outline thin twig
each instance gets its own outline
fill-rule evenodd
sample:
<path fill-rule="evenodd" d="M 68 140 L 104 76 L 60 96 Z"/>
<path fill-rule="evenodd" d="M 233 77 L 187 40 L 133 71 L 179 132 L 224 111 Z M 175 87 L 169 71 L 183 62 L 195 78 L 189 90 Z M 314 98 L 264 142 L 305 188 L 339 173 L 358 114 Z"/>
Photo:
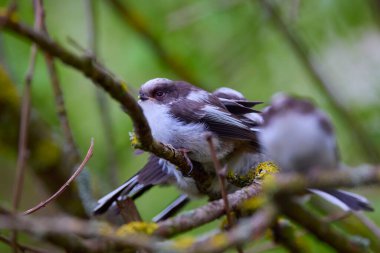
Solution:
<path fill-rule="evenodd" d="M 28 136 L 28 128 L 30 115 L 31 85 L 32 78 L 34 70 L 36 56 L 37 54 L 37 47 L 33 44 L 31 51 L 29 66 L 25 80 L 25 85 L 23 94 L 21 114 L 20 133 L 18 148 L 18 156 L 16 170 L 16 179 L 14 184 L 13 197 L 13 208 L 15 211 L 18 209 L 21 198 L 22 191 L 23 187 L 24 177 L 26 165 L 26 161 L 28 154 L 27 146 Z"/>
<path fill-rule="evenodd" d="M 226 166 L 222 169 L 219 161 L 217 157 L 211 134 L 209 134 L 206 138 L 209 145 L 209 148 L 214 165 L 215 170 L 218 178 L 221 193 L 224 204 L 225 213 L 227 218 L 227 229 L 229 229 L 233 227 L 234 223 L 234 219 L 230 211 L 228 199 L 227 194 L 228 196 L 227 191 L 225 183 L 225 175 L 227 168 Z M 242 248 L 238 245 L 237 244 L 237 248 L 236 248 L 239 253 L 243 252 Z"/>
<path fill-rule="evenodd" d="M 59 120 L 62 129 L 68 146 L 68 152 L 73 160 L 74 163 L 79 163 L 80 159 L 80 155 L 75 143 L 68 119 L 64 101 L 63 94 L 55 65 L 53 57 L 46 52 L 44 55 L 48 71 L 52 86 Z M 43 0 L 37 0 L 37 4 L 39 9 L 41 13 L 40 15 L 42 19 L 42 31 L 48 38 L 49 36 L 45 21 L 45 13 L 43 4 Z"/>
<path fill-rule="evenodd" d="M 140 214 L 132 198 L 127 197 L 126 199 L 116 201 L 118 207 L 121 215 L 123 219 L 125 224 L 135 221 L 142 221 L 141 215 Z"/>
<path fill-rule="evenodd" d="M 310 51 L 307 45 L 297 33 L 286 24 L 273 1 L 260 0 L 262 7 L 271 14 L 273 23 L 278 30 L 289 44 L 307 72 L 313 81 L 314 84 L 328 100 L 332 107 L 346 124 L 349 127 L 348 130 L 353 139 L 361 146 L 363 153 L 370 162 L 376 163 L 380 161 L 380 154 L 379 147 L 374 143 L 373 139 L 368 136 L 367 132 L 360 123 L 360 121 L 356 119 L 352 115 L 345 107 L 344 105 L 339 102 L 339 98 L 335 95 L 326 79 L 321 72 L 318 66 L 312 58 L 310 54 Z"/>
<path fill-rule="evenodd" d="M 219 182 L 221 194 L 224 203 L 224 207 L 227 219 L 228 227 L 228 229 L 232 227 L 234 223 L 233 218 L 230 211 L 228 199 L 227 195 L 227 189 L 226 189 L 224 173 L 226 168 L 221 169 L 221 165 L 217 157 L 215 149 L 212 138 L 212 134 L 207 136 L 207 141 L 209 145 L 209 148 L 214 165 L 217 177 Z"/>
<path fill-rule="evenodd" d="M 353 215 L 366 227 L 370 230 L 373 235 L 377 238 L 377 241 L 380 241 L 380 228 L 375 224 L 367 217 L 362 213 L 360 212 L 355 212 Z"/>
<path fill-rule="evenodd" d="M 100 114 L 102 129 L 105 136 L 105 140 L 106 144 L 105 150 L 107 151 L 107 170 L 109 178 L 109 181 L 113 187 L 118 186 L 118 178 L 117 173 L 118 169 L 114 137 L 114 131 L 112 125 L 112 120 L 109 105 L 109 101 L 105 93 L 100 90 L 101 89 L 96 89 L 96 98 Z M 87 30 L 87 40 L 89 56 L 92 60 L 96 61 L 98 56 L 97 49 L 97 22 L 95 10 L 96 10 L 95 1 L 91 0 L 84 0 L 85 7 L 85 11 Z"/>
<path fill-rule="evenodd" d="M 65 190 L 75 179 L 81 172 L 84 168 L 88 161 L 91 157 L 93 153 L 93 151 L 94 141 L 92 137 L 90 146 L 86 155 L 83 161 L 78 168 L 69 179 L 59 190 L 46 200 L 40 203 L 36 206 L 24 212 L 23 214 L 26 215 L 33 213 L 38 210 L 44 207 L 58 197 L 61 193 L 65 191 Z"/>
<path fill-rule="evenodd" d="M 97 25 L 97 21 L 95 17 L 95 2 L 92 0 L 85 0 L 84 3 L 85 14 L 87 30 L 87 48 L 91 58 L 96 59 L 97 51 L 97 41 L 96 37 Z"/>
<path fill-rule="evenodd" d="M 200 226 L 216 219 L 222 216 L 225 212 L 225 202 L 220 199 L 210 202 L 203 206 L 188 212 L 182 214 L 177 216 L 158 223 L 158 228 L 155 232 L 155 234 L 165 237 L 170 237 L 175 235 L 192 229 Z M 255 183 L 235 192 L 228 195 L 228 199 L 229 205 L 232 210 L 236 210 L 242 203 L 248 199 L 258 195 L 261 191 L 261 186 Z"/>
<path fill-rule="evenodd" d="M 269 195 L 282 197 L 302 193 L 308 188 L 325 188 L 356 187 L 362 185 L 380 184 L 380 167 L 359 167 L 346 172 L 333 170 L 324 171 L 310 178 L 306 178 L 301 175 L 282 174 L 278 177 L 274 178 L 269 189 L 265 188 L 264 191 Z M 224 211 L 224 204 L 223 200 L 216 200 L 196 209 L 158 223 L 159 227 L 154 233 L 160 236 L 169 237 L 194 228 L 207 223 L 223 215 Z M 261 185 L 255 183 L 228 195 L 231 210 L 234 210 L 246 200 L 262 193 Z"/>
<path fill-rule="evenodd" d="M 25 79 L 25 84 L 22 102 L 21 116 L 20 127 L 20 134 L 18 148 L 18 156 L 16 170 L 16 181 L 14 185 L 13 198 L 13 206 L 14 212 L 18 208 L 21 198 L 21 194 L 22 192 L 27 154 L 28 131 L 30 114 L 31 92 L 31 85 L 33 77 L 34 72 L 37 53 L 37 45 L 33 43 L 31 50 L 29 64 L 27 72 Z M 34 2 L 35 10 L 35 23 L 34 25 L 37 30 L 41 28 L 41 18 L 39 14 L 35 0 Z"/>
<path fill-rule="evenodd" d="M 65 106 L 64 98 L 55 63 L 54 58 L 49 54 L 45 52 L 44 56 L 52 86 L 59 121 L 65 138 L 66 144 L 67 149 L 65 151 L 67 152 L 66 157 L 70 164 L 79 164 L 81 159 L 79 151 L 77 146 L 74 140 L 73 134 L 70 126 Z M 87 212 L 90 213 L 92 209 L 92 194 L 89 186 L 85 183 L 87 174 L 83 173 L 78 177 L 78 182 L 80 184 L 78 188 L 80 195 L 82 199 L 82 204 Z M 40 15 L 42 19 L 42 31 L 48 38 L 49 36 L 45 21 L 45 15 L 43 3 L 43 0 L 36 0 L 41 14 Z M 85 179 L 79 181 L 81 178 Z"/>
<path fill-rule="evenodd" d="M 228 231 L 224 232 L 211 236 L 207 238 L 202 238 L 198 241 L 196 241 L 187 249 L 183 252 L 190 253 L 198 253 L 202 252 L 207 253 L 214 253 L 223 252 L 227 249 L 234 247 L 238 247 L 249 241 L 252 241 L 262 236 L 265 232 L 272 224 L 275 219 L 277 214 L 276 210 L 274 206 L 269 204 L 269 205 L 256 212 L 252 217 L 243 219 L 233 228 Z"/>
<path fill-rule="evenodd" d="M 31 105 L 31 86 L 34 73 L 37 54 L 37 45 L 33 43 L 31 50 L 29 64 L 27 72 L 25 79 L 25 84 L 23 96 L 22 101 L 21 116 L 20 125 L 20 131 L 18 147 L 18 155 L 16 169 L 16 176 L 13 191 L 13 212 L 16 213 L 19 206 L 21 200 L 24 183 L 24 179 L 26 167 L 26 161 L 28 154 L 28 134 L 30 117 Z M 41 18 L 37 3 L 37 0 L 33 1 L 35 12 L 35 19 L 34 26 L 36 30 L 41 29 Z M 17 241 L 17 233 L 15 230 L 12 234 L 12 242 L 13 252 L 16 253 L 18 252 Z M 11 12 L 6 14 L 9 18 L 13 11 L 13 7 Z M 16 7 L 16 2 L 12 2 L 12 6 Z"/>
<path fill-rule="evenodd" d="M 72 159 L 73 163 L 79 163 L 80 159 L 80 155 L 77 147 L 75 143 L 68 119 L 64 101 L 63 94 L 58 76 L 57 70 L 55 65 L 54 60 L 49 54 L 44 54 L 47 67 L 52 87 L 55 100 L 56 108 L 59 120 L 65 139 L 67 146 L 67 151 L 69 155 L 70 159 Z"/>

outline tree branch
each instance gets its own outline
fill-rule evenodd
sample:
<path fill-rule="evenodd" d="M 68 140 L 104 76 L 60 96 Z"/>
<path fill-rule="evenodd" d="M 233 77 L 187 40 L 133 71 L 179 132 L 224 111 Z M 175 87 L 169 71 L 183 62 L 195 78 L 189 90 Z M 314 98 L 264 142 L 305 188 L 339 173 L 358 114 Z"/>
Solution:
<path fill-rule="evenodd" d="M 248 199 L 258 195 L 263 192 L 270 196 L 277 198 L 286 197 L 292 195 L 302 193 L 308 188 L 323 188 L 346 187 L 354 187 L 362 185 L 380 184 L 380 167 L 372 166 L 365 166 L 350 170 L 344 171 L 325 171 L 316 175 L 311 178 L 295 174 L 286 174 L 282 173 L 269 182 L 268 184 L 264 183 L 263 190 L 261 185 L 255 183 L 242 189 L 228 195 L 228 199 L 232 210 L 236 210 L 241 203 Z M 198 208 L 162 222 L 158 223 L 159 227 L 155 232 L 155 234 L 166 237 L 172 236 L 182 232 L 187 231 L 216 219 L 223 215 L 224 211 L 224 204 L 223 200 L 216 200 Z"/>
<path fill-rule="evenodd" d="M 94 143 L 93 139 L 91 139 L 91 144 L 85 157 L 83 161 L 74 173 L 69 179 L 59 190 L 46 200 L 42 202 L 36 206 L 24 212 L 23 214 L 26 215 L 33 213 L 38 210 L 44 207 L 49 203 L 51 202 L 64 192 L 66 188 L 70 185 L 81 172 L 84 168 L 88 161 L 91 157 L 93 153 L 93 149 Z"/>
<path fill-rule="evenodd" d="M 259 210 L 250 218 L 241 219 L 237 226 L 226 232 L 219 233 L 215 235 L 195 241 L 191 246 L 183 252 L 192 253 L 202 253 L 200 252 L 209 253 L 214 253 L 223 252 L 226 250 L 235 246 L 241 246 L 246 243 L 254 240 L 258 238 L 264 234 L 267 229 L 271 226 L 275 219 L 277 213 L 275 207 L 271 205 L 269 205 Z"/>
<path fill-rule="evenodd" d="M 127 87 L 125 83 L 118 80 L 107 70 L 97 62 L 93 61 L 87 57 L 80 57 L 73 54 L 45 35 L 30 28 L 20 23 L 15 22 L 5 16 L 0 16 L 0 23 L 3 23 L 4 28 L 9 30 L 37 44 L 42 50 L 59 59 L 64 63 L 74 68 L 82 73 L 105 90 L 107 93 L 122 105 L 131 118 L 138 138 L 135 147 L 150 152 L 160 157 L 165 159 L 178 166 L 184 174 L 189 175 L 191 170 L 187 160 L 181 152 L 161 143 L 155 141 L 151 134 L 149 126 L 143 114 L 141 109 L 133 97 L 127 91 Z M 193 170 L 192 177 L 197 181 L 203 182 L 197 178 L 202 177 L 204 173 L 198 173 L 198 170 Z"/>
<path fill-rule="evenodd" d="M 277 198 L 276 201 L 277 201 L 279 210 L 291 219 L 305 228 L 315 235 L 319 239 L 325 242 L 337 250 L 337 252 L 356 253 L 362 252 L 367 252 L 366 248 L 361 247 L 346 237 L 342 234 L 330 227 L 330 224 L 323 221 L 315 216 L 309 212 L 305 210 L 305 208 L 298 204 L 291 198 Z"/>
<path fill-rule="evenodd" d="M 220 217 L 224 214 L 225 209 L 224 205 L 224 201 L 221 199 L 210 202 L 203 206 L 170 219 L 168 219 L 162 222 L 158 223 L 158 228 L 154 234 L 165 237 L 170 237 L 185 231 L 187 231 L 200 226 L 216 219 Z M 255 183 L 235 192 L 228 195 L 228 201 L 230 205 L 231 210 L 235 210 L 241 204 L 246 200 L 257 195 L 257 194 L 261 192 L 261 186 Z"/>

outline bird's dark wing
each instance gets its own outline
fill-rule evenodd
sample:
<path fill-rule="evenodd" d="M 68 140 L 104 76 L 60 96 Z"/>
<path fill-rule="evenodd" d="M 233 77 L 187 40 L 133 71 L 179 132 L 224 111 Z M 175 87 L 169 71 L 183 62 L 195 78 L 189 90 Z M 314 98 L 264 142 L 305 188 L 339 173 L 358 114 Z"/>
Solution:
<path fill-rule="evenodd" d="M 256 141 L 257 140 L 256 133 L 250 129 L 250 127 L 245 120 L 245 117 L 237 115 L 232 114 L 229 112 L 218 107 L 208 105 L 203 108 L 202 112 L 204 113 L 203 117 L 201 118 L 201 122 L 205 123 L 208 129 L 214 133 L 222 137 L 237 139 L 241 140 Z"/>
<path fill-rule="evenodd" d="M 218 98 L 223 105 L 227 108 L 227 110 L 234 114 L 238 114 L 255 113 L 260 113 L 260 111 L 251 108 L 255 106 L 263 103 L 264 102 L 256 101 L 250 101 L 242 99 L 234 99 L 224 98 L 218 97 Z"/>
<path fill-rule="evenodd" d="M 260 104 L 262 104 L 264 103 L 260 101 L 256 101 L 240 100 L 236 100 L 233 102 L 235 102 L 243 106 L 248 107 L 253 107 Z"/>
<path fill-rule="evenodd" d="M 221 137 L 230 138 L 239 140 L 256 141 L 256 133 L 250 129 L 250 125 L 244 121 L 245 117 L 243 116 L 235 115 L 228 111 L 226 107 L 215 97 L 209 100 L 206 104 L 200 102 L 187 100 L 172 104 L 170 111 L 174 117 L 183 122 L 190 124 L 202 123 L 211 132 Z"/>
<path fill-rule="evenodd" d="M 238 101 L 236 100 L 224 99 L 220 99 L 219 97 L 219 99 L 223 105 L 227 108 L 227 110 L 233 114 L 238 115 L 250 113 L 260 113 L 260 111 L 250 108 L 257 104 L 256 102 L 251 102 L 255 104 L 251 105 L 249 101 L 247 104 L 242 104 Z"/>
<path fill-rule="evenodd" d="M 98 200 L 97 204 L 93 210 L 93 214 L 99 215 L 107 211 L 112 204 L 121 196 L 128 196 L 134 198 L 136 198 L 148 190 L 154 185 L 161 184 L 166 184 L 171 176 L 166 173 L 166 170 L 164 170 L 159 162 L 159 158 L 153 155 L 151 155 L 146 165 L 138 172 L 119 187 Z"/>

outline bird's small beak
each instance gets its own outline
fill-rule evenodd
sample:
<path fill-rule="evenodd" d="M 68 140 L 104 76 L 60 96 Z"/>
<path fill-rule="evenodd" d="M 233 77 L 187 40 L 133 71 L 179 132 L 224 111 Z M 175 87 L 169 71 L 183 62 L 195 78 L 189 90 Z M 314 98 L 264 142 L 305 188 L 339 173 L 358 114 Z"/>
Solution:
<path fill-rule="evenodd" d="M 139 97 L 138 97 L 141 101 L 145 101 L 149 99 L 148 98 L 145 94 L 139 94 Z"/>

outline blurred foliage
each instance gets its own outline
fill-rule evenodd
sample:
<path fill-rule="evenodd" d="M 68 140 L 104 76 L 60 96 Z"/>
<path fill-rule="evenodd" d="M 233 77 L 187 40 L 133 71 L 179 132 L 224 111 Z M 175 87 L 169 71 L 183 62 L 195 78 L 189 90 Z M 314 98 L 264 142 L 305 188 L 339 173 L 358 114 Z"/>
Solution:
<path fill-rule="evenodd" d="M 210 91 L 221 86 L 228 86 L 243 92 L 247 98 L 269 102 L 272 94 L 283 91 L 312 98 L 320 107 L 329 112 L 336 127 L 341 154 L 344 162 L 353 165 L 366 162 L 348 133 L 350 126 L 344 125 L 331 109 L 325 97 L 318 90 L 288 44 L 273 26 L 270 13 L 265 12 L 258 2 L 245 0 L 173 1 L 122 1 L 157 37 L 169 55 L 173 56 L 198 80 L 197 84 Z M 345 1 L 316 0 L 312 1 L 289 0 L 278 2 L 282 16 L 304 39 L 333 90 L 349 110 L 364 127 L 374 143 L 380 143 L 380 120 L 378 116 L 380 88 L 380 75 L 378 69 L 380 61 L 380 35 L 376 20 L 380 10 L 373 7 L 370 1 L 353 0 Z M 168 66 L 163 65 L 146 40 L 120 18 L 109 2 L 100 0 L 96 2 L 98 56 L 99 60 L 127 83 L 136 92 L 141 84 L 154 77 L 179 78 Z M 84 154 L 91 137 L 95 138 L 94 155 L 89 164 L 94 190 L 98 197 L 111 189 L 110 183 L 104 181 L 107 169 L 106 147 L 97 105 L 94 86 L 77 72 L 59 63 L 58 68 L 70 122 L 76 141 Z M 46 18 L 48 29 L 52 37 L 73 51 L 82 53 L 87 44 L 84 2 L 75 0 L 57 1 L 45 0 Z M 111 116 L 118 161 L 120 183 L 135 173 L 146 162 L 146 155 L 136 156 L 130 145 L 128 133 L 132 130 L 131 121 L 115 102 L 109 99 L 111 107 Z M 21 92 L 28 62 L 30 45 L 9 33 L 0 33 L 0 61 L 8 71 Z M 44 61 L 39 55 L 33 85 L 32 103 L 42 119 L 49 123 L 59 138 L 63 138 L 56 113 L 52 92 Z M 152 217 L 176 196 L 177 192 L 174 188 L 158 188 L 139 199 L 137 204 L 144 218 Z M 18 16 L 21 21 L 33 25 L 33 7 L 30 0 L 20 0 Z M 1 202 L 10 202 L 12 173 L 5 173 L 6 177 L 1 179 Z M 15 154 L 0 153 L 1 170 L 14 170 Z M 367 195 L 376 206 L 375 193 L 369 190 Z M 326 247 L 314 247 L 313 252 L 327 252 Z M 0 0 L 0 8 L 4 9 L 9 1 Z M 372 215 L 373 219 L 380 223 L 380 216 Z M 201 200 L 191 204 L 190 208 L 200 204 Z M 74 45 L 70 40 L 74 40 L 78 46 Z"/>

